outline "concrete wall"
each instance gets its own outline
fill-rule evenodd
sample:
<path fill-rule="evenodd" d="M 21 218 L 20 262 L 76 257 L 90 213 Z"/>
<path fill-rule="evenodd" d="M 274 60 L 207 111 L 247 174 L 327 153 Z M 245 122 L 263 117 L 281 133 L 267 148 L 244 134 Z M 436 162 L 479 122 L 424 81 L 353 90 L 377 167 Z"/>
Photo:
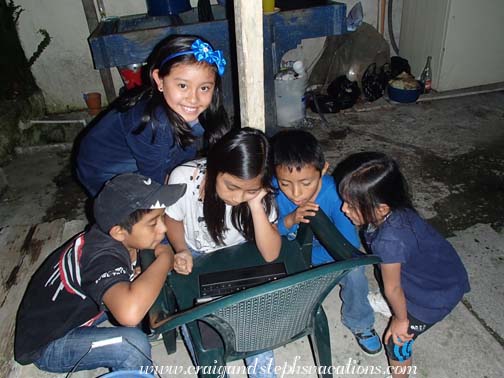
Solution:
<path fill-rule="evenodd" d="M 98 71 L 94 69 L 91 55 L 87 39 L 89 32 L 81 0 L 15 0 L 16 4 L 21 6 L 24 10 L 19 20 L 19 30 L 20 38 L 28 58 L 32 55 L 42 37 L 37 31 L 46 28 L 52 39 L 49 45 L 32 67 L 32 71 L 39 86 L 42 90 L 50 113 L 85 108 L 85 104 L 82 98 L 82 93 L 90 91 L 97 91 L 102 93 L 102 99 L 105 104 L 105 95 Z M 104 0 L 105 9 L 108 16 L 118 16 L 145 13 L 146 9 L 145 0 Z M 366 22 L 376 26 L 378 11 L 378 0 L 362 0 Z M 402 0 L 394 0 L 394 28 L 397 41 L 399 34 Z M 113 67 L 112 72 L 117 91 L 123 85 L 117 70 Z M 313 46 L 308 48 L 309 56 L 316 56 L 313 51 L 320 50 L 323 41 L 314 41 Z M 346 2 L 349 10 L 357 1 L 351 0 Z M 191 5 L 196 6 L 198 0 L 191 0 Z"/>
<path fill-rule="evenodd" d="M 92 58 L 87 39 L 89 32 L 81 0 L 15 0 L 24 10 L 19 19 L 19 34 L 25 53 L 29 57 L 36 49 L 41 38 L 38 29 L 46 29 L 52 38 L 49 45 L 32 67 L 32 71 L 37 83 L 43 92 L 49 112 L 60 112 L 72 109 L 86 108 L 82 96 L 82 92 L 95 91 L 101 92 L 103 101 L 105 103 L 104 91 L 98 71 L 93 68 Z M 146 12 L 145 2 L 136 0 L 106 0 L 106 9 L 110 11 L 109 15 L 121 15 L 142 13 Z M 120 77 L 116 69 L 112 69 L 117 91 L 122 84 Z"/>

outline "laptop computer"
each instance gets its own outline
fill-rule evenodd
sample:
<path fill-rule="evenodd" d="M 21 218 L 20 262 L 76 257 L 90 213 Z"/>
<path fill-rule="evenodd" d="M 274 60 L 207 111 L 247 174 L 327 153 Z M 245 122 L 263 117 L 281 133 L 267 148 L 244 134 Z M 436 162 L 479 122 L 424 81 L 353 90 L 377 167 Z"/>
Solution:
<path fill-rule="evenodd" d="M 198 278 L 199 282 L 199 298 L 195 301 L 198 303 L 203 303 L 219 297 L 239 291 L 286 276 L 287 274 L 284 263 L 281 262 L 262 265 L 215 272 L 200 274 Z"/>

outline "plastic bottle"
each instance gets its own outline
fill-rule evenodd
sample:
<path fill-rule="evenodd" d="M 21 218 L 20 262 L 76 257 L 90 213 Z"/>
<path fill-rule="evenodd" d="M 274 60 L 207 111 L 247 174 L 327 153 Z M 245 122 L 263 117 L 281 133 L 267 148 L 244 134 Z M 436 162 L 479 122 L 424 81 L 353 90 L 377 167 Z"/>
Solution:
<path fill-rule="evenodd" d="M 299 78 L 303 77 L 307 74 L 306 73 L 303 62 L 299 60 L 298 60 L 293 63 L 292 69 L 297 73 Z"/>
<path fill-rule="evenodd" d="M 423 84 L 424 88 L 424 93 L 428 93 L 431 91 L 432 85 L 432 76 L 431 61 L 432 57 L 428 55 L 427 60 L 425 66 L 421 74 L 420 78 L 420 82 Z"/>
<path fill-rule="evenodd" d="M 103 0 L 97 0 L 98 11 L 99 11 L 100 20 L 107 18 L 106 12 L 105 9 Z"/>
<path fill-rule="evenodd" d="M 293 63 L 292 69 L 284 70 L 282 76 L 278 77 L 278 73 L 275 82 L 275 96 L 277 115 L 277 125 L 284 127 L 293 127 L 305 117 L 306 106 L 305 93 L 308 76 L 302 61 L 298 60 Z"/>

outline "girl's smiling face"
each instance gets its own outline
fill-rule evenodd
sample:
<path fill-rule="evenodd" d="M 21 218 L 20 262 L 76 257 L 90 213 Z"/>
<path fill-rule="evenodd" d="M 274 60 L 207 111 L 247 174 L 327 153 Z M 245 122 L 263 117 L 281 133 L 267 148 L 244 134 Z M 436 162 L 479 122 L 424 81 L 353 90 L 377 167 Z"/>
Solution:
<path fill-rule="evenodd" d="M 211 103 L 216 83 L 216 75 L 215 70 L 209 65 L 204 63 L 186 64 L 182 63 L 174 65 L 171 69 L 169 74 L 161 78 L 158 69 L 153 70 L 152 76 L 155 81 L 167 104 L 187 122 L 191 122 L 197 120 L 200 114 L 206 110 Z"/>
<path fill-rule="evenodd" d="M 216 180 L 216 192 L 220 199 L 228 205 L 235 206 L 249 201 L 256 197 L 262 191 L 262 177 L 258 176 L 252 179 L 242 179 L 236 176 L 231 175 L 227 173 L 218 173 Z"/>

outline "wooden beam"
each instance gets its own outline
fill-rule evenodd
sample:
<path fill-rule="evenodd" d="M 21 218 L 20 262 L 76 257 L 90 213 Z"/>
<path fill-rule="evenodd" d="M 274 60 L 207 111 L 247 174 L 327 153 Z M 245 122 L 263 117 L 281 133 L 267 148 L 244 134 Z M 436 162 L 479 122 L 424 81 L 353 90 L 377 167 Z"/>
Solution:
<path fill-rule="evenodd" d="M 240 99 L 241 121 L 241 127 L 252 127 L 260 130 L 265 131 L 264 79 L 263 38 L 263 20 L 262 1 L 238 0 L 234 0 L 234 7 L 237 57 L 238 67 L 239 93 Z"/>
<path fill-rule="evenodd" d="M 381 0 L 380 20 L 380 32 L 383 36 L 384 35 L 385 25 L 386 10 L 387 6 L 387 1 L 385 0 Z"/>
<path fill-rule="evenodd" d="M 109 104 L 117 97 L 110 69 L 99 69 L 99 71 L 108 104 Z M 93 0 L 82 0 L 82 3 L 88 25 L 89 32 L 91 33 L 95 30 L 98 25 L 98 20 L 95 6 Z"/>

